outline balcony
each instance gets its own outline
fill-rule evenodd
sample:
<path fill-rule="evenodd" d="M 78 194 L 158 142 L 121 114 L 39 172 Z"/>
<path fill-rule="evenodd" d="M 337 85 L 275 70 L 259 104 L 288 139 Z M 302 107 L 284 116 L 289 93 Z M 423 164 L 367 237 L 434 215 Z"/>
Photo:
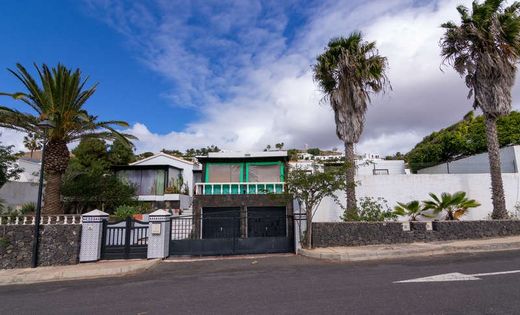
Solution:
<path fill-rule="evenodd" d="M 229 182 L 225 183 L 195 183 L 195 195 L 223 195 L 230 194 L 234 195 L 247 194 L 281 194 L 285 192 L 285 182 L 252 182 L 248 183 L 240 182 Z"/>

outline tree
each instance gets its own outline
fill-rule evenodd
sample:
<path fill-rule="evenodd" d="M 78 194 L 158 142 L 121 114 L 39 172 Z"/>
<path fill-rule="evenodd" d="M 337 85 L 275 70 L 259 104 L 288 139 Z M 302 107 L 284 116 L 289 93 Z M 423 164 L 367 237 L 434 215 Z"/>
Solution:
<path fill-rule="evenodd" d="M 24 135 L 23 143 L 26 148 L 30 151 L 30 157 L 32 160 L 34 151 L 39 150 L 42 148 L 42 139 L 38 137 L 36 133 L 28 133 L 25 137 Z"/>
<path fill-rule="evenodd" d="M 346 184 L 345 170 L 344 167 L 332 168 L 320 172 L 317 164 L 313 164 L 313 171 L 309 172 L 306 170 L 298 168 L 292 169 L 287 175 L 285 181 L 287 186 L 286 191 L 287 194 L 298 201 L 302 210 L 306 213 L 307 225 L 304 246 L 308 248 L 312 247 L 312 224 L 314 215 L 318 208 L 322 200 L 326 197 L 330 197 L 341 206 L 335 192 L 345 190 Z"/>
<path fill-rule="evenodd" d="M 112 165 L 127 165 L 135 161 L 136 159 L 133 148 L 127 145 L 119 139 L 115 139 L 110 146 L 108 153 L 108 159 Z"/>
<path fill-rule="evenodd" d="M 308 153 L 315 156 L 319 156 L 321 154 L 321 150 L 318 148 L 309 148 L 308 150 L 307 148 L 307 153 Z"/>
<path fill-rule="evenodd" d="M 131 145 L 130 140 L 136 137 L 116 131 L 113 126 L 128 127 L 128 123 L 121 121 L 98 121 L 98 117 L 89 114 L 84 107 L 88 99 L 96 92 L 97 83 L 89 88 L 85 87 L 89 78 L 83 78 L 79 69 L 73 71 L 60 64 L 51 69 L 45 63 L 41 68 L 35 65 L 39 78 L 35 78 L 20 64 L 16 64 L 17 70 L 8 70 L 25 86 L 26 92 L 6 93 L 0 93 L 0 95 L 9 96 L 24 103 L 29 106 L 33 113 L 25 113 L 8 107 L 0 106 L 0 127 L 8 128 L 28 133 L 33 133 L 44 139 L 43 131 L 37 125 L 43 120 L 49 120 L 53 126 L 46 133 L 47 145 L 44 163 L 46 183 L 45 189 L 43 213 L 48 214 L 62 213 L 61 188 L 62 177 L 67 168 L 69 159 L 69 152 L 67 144 L 84 138 L 114 139 L 118 138 L 126 144 Z"/>
<path fill-rule="evenodd" d="M 282 141 L 281 143 L 277 143 L 275 144 L 275 148 L 278 150 L 282 150 L 284 146 L 284 144 Z"/>
<path fill-rule="evenodd" d="M 116 140 L 112 144 L 109 151 L 104 140 L 93 138 L 83 138 L 73 152 L 73 157 L 70 161 L 64 177 L 62 189 L 66 209 L 68 212 L 79 213 L 96 208 L 111 212 L 120 205 L 129 205 L 135 203 L 135 187 L 134 187 L 119 179 L 112 170 L 112 166 L 123 164 Z"/>
<path fill-rule="evenodd" d="M 420 142 L 409 152 L 404 157 L 413 171 L 450 161 L 467 156 L 487 152 L 485 117 L 466 114 L 464 119 L 446 128 L 434 132 L 427 136 Z M 510 114 L 500 117 L 497 121 L 498 139 L 500 147 L 520 144 L 520 113 L 513 110 Z"/>
<path fill-rule="evenodd" d="M 442 212 L 446 212 L 445 220 L 457 220 L 467 213 L 470 208 L 474 208 L 480 206 L 480 203 L 472 199 L 467 198 L 465 192 L 460 191 L 453 194 L 447 193 L 442 193 L 440 198 L 436 195 L 432 193 L 429 194 L 432 200 L 423 201 L 424 206 L 424 210 L 433 210 L 433 214 L 437 214 Z"/>
<path fill-rule="evenodd" d="M 152 156 L 155 154 L 152 152 L 144 152 L 140 154 L 139 153 L 136 157 L 136 160 L 141 160 Z"/>
<path fill-rule="evenodd" d="M 264 150 L 265 151 L 270 151 L 271 149 L 271 145 L 268 144 Z"/>
<path fill-rule="evenodd" d="M 17 154 L 13 153 L 14 146 L 6 146 L 0 145 L 0 189 L 8 181 L 14 179 L 18 179 L 20 173 L 24 171 L 18 167 L 16 163 L 18 156 Z"/>
<path fill-rule="evenodd" d="M 335 115 L 336 131 L 338 138 L 344 142 L 346 160 L 351 166 L 355 166 L 354 144 L 358 142 L 363 130 L 367 106 L 371 101 L 371 94 L 385 91 L 390 85 L 386 73 L 388 65 L 386 57 L 380 56 L 376 46 L 375 42 L 368 42 L 363 40 L 361 33 L 355 32 L 346 38 L 342 37 L 332 39 L 328 44 L 325 51 L 317 57 L 317 63 L 313 66 L 314 78 L 325 95 L 325 99 L 329 101 Z M 356 214 L 355 167 L 348 167 L 347 172 L 347 210 L 353 218 Z"/>
<path fill-rule="evenodd" d="M 493 208 L 492 218 L 497 219 L 507 218 L 507 213 L 500 164 L 499 143 L 497 135 L 497 119 L 511 111 L 511 91 L 514 83 L 520 52 L 520 2 L 515 2 L 505 8 L 506 0 L 486 0 L 481 3 L 474 1 L 472 5 L 472 13 L 466 6 L 458 6 L 457 10 L 461 18 L 460 26 L 451 21 L 441 25 L 446 30 L 440 42 L 444 64 L 450 64 L 461 76 L 465 76 L 465 82 L 469 90 L 468 98 L 474 97 L 473 107 L 481 109 L 485 116 L 486 134 L 490 168 Z"/>

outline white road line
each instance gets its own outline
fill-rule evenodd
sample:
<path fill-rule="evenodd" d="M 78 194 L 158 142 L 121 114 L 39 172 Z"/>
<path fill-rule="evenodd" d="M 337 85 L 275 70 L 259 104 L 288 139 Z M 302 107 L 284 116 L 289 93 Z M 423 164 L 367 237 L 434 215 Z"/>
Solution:
<path fill-rule="evenodd" d="M 443 282 L 458 281 L 462 281 L 483 280 L 478 277 L 488 276 L 509 274 L 520 273 L 520 270 L 513 270 L 511 271 L 494 272 L 488 273 L 467 274 L 457 273 L 459 272 L 436 275 L 427 277 L 425 277 L 412 279 L 399 281 L 395 281 L 394 283 L 407 283 L 430 282 Z"/>

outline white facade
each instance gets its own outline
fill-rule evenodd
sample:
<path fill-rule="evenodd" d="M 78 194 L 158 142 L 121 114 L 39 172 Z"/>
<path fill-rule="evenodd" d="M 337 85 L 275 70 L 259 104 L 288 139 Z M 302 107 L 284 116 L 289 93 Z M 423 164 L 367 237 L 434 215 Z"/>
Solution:
<path fill-rule="evenodd" d="M 402 160 L 395 160 L 373 159 L 363 159 L 355 162 L 357 167 L 356 172 L 357 175 L 383 175 L 402 174 L 406 174 L 405 167 L 405 162 Z"/>
<path fill-rule="evenodd" d="M 418 174 L 466 174 L 489 173 L 489 165 L 488 152 L 483 153 L 472 156 L 426 168 L 417 171 Z M 520 155 L 520 146 L 515 146 L 504 147 L 500 150 L 501 168 L 502 173 L 519 173 Z"/>
<path fill-rule="evenodd" d="M 491 186 L 489 174 L 426 174 L 422 175 L 357 176 L 358 185 L 356 189 L 357 197 L 382 197 L 388 201 L 388 207 L 393 208 L 398 202 L 408 202 L 414 200 L 428 200 L 430 192 L 437 194 L 444 192 L 453 193 L 460 191 L 466 192 L 468 197 L 477 200 L 482 206 L 470 210 L 468 214 L 461 219 L 466 220 L 475 220 L 486 219 L 493 209 L 491 197 Z M 504 186 L 507 210 L 513 212 L 520 201 L 520 173 L 514 174 L 502 174 Z M 328 198 L 322 202 L 314 218 L 314 222 L 334 222 L 341 221 L 340 217 L 343 211 L 332 199 Z M 345 201 L 345 193 L 341 191 L 336 193 L 340 200 Z"/>
<path fill-rule="evenodd" d="M 187 184 L 189 188 L 190 195 L 193 195 L 194 182 L 193 181 L 193 169 L 199 169 L 199 165 L 193 162 L 187 161 L 161 152 L 152 156 L 136 162 L 129 164 L 132 166 L 150 166 L 155 165 L 162 166 L 167 165 L 175 168 L 181 170 L 180 173 Z"/>
<path fill-rule="evenodd" d="M 20 182 L 24 182 L 39 183 L 39 175 L 41 167 L 41 163 L 38 161 L 21 158 L 16 161 L 16 165 L 21 169 L 23 169 L 23 172 L 19 174 L 19 178 L 14 181 Z"/>

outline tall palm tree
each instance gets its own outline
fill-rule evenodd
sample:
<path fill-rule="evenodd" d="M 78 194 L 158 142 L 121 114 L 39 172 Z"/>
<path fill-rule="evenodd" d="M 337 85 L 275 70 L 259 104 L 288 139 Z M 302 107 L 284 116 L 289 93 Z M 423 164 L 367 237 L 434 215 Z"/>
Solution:
<path fill-rule="evenodd" d="M 28 133 L 25 137 L 24 135 L 23 143 L 26 148 L 30 151 L 30 157 L 32 160 L 34 151 L 39 150 L 42 148 L 42 141 L 38 136 L 36 133 Z"/>
<path fill-rule="evenodd" d="M 354 144 L 358 142 L 363 130 L 367 106 L 371 101 L 371 94 L 385 91 L 390 84 L 386 74 L 388 66 L 387 58 L 379 55 L 375 42 L 364 41 L 361 32 L 352 32 L 348 38 L 341 37 L 333 39 L 329 42 L 323 53 L 317 57 L 317 62 L 313 68 L 315 80 L 325 95 L 325 99 L 329 101 L 335 115 L 336 131 L 338 138 L 344 141 L 346 160 L 349 165 L 347 172 L 347 218 L 352 219 L 356 217 L 357 211 L 355 187 L 355 161 Z"/>
<path fill-rule="evenodd" d="M 470 91 L 467 98 L 474 97 L 473 108 L 480 108 L 484 114 L 486 121 L 486 134 L 490 167 L 493 207 L 492 218 L 497 219 L 507 218 L 507 213 L 501 171 L 500 156 L 496 122 L 500 116 L 507 114 L 511 111 L 511 90 L 514 83 L 520 52 L 520 2 L 514 2 L 509 7 L 504 6 L 506 0 L 486 0 L 481 3 L 474 1 L 472 5 L 472 13 L 466 6 L 457 6 L 461 19 L 460 26 L 451 21 L 441 25 L 446 30 L 440 42 L 444 64 L 451 64 L 460 75 L 465 77 L 465 82 Z"/>
<path fill-rule="evenodd" d="M 41 68 L 35 65 L 39 82 L 20 64 L 16 64 L 16 70 L 8 69 L 17 79 L 21 81 L 26 90 L 25 92 L 7 93 L 0 93 L 0 95 L 9 96 L 26 104 L 31 109 L 31 113 L 25 113 L 9 107 L 0 106 L 0 127 L 8 128 L 23 132 L 36 134 L 39 138 L 46 139 L 46 149 L 44 162 L 46 181 L 43 213 L 48 214 L 61 213 L 61 180 L 69 162 L 69 152 L 67 144 L 87 137 L 107 139 L 120 139 L 131 146 L 129 139 L 136 139 L 129 135 L 121 133 L 114 129 L 114 126 L 128 127 L 128 123 L 121 121 L 98 121 L 96 116 L 89 115 L 84 106 L 87 101 L 95 92 L 97 84 L 89 88 L 85 88 L 88 78 L 82 78 L 79 68 L 73 71 L 60 64 L 51 69 L 45 63 Z M 38 124 L 43 120 L 48 120 L 54 125 L 44 134 Z"/>

